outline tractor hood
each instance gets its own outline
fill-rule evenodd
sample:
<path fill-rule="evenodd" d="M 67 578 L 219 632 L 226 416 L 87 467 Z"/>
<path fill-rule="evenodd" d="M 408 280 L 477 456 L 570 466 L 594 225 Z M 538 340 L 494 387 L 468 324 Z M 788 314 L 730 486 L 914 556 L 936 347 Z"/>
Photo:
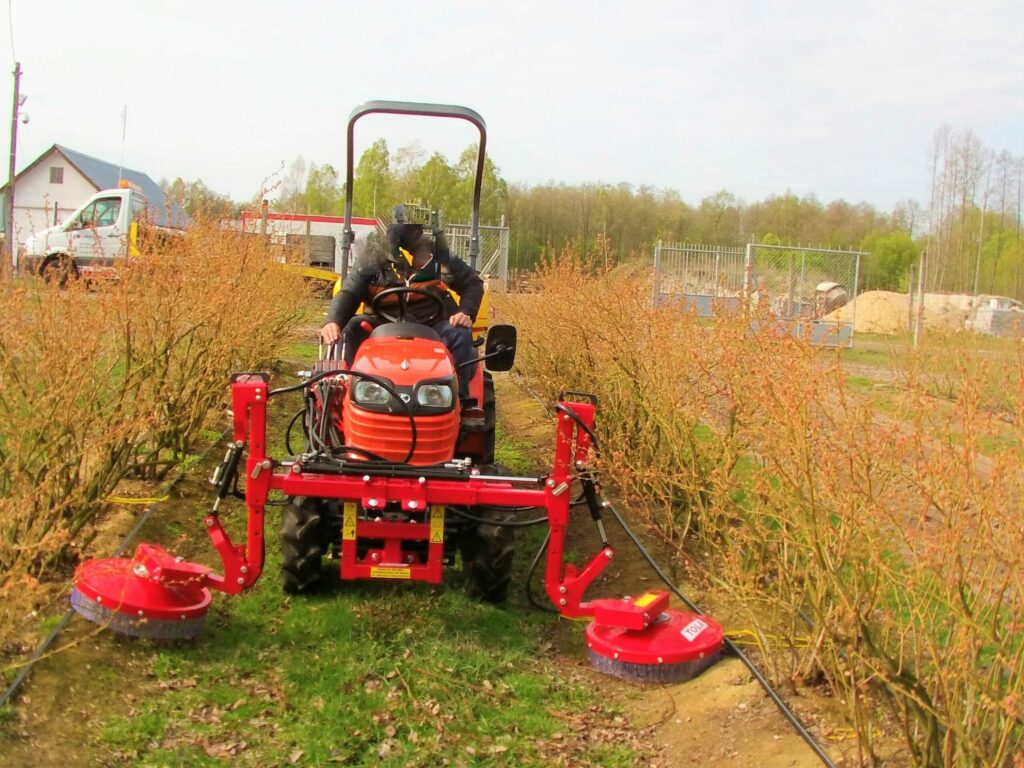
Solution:
<path fill-rule="evenodd" d="M 452 378 L 456 373 L 453 359 L 443 342 L 421 337 L 392 337 L 376 338 L 370 337 L 360 347 L 352 366 L 354 370 L 383 378 L 397 387 L 410 387 L 426 380 L 438 380 Z"/>

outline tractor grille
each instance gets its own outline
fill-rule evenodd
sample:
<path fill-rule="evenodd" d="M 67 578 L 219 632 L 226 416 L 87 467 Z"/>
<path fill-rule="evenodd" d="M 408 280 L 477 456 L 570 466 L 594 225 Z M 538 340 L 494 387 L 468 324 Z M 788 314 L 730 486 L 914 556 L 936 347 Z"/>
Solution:
<path fill-rule="evenodd" d="M 363 449 L 391 461 L 403 461 L 413 438 L 409 419 L 403 414 L 391 414 L 372 412 L 356 407 L 346 400 L 344 408 L 344 418 L 346 445 Z M 415 452 L 409 463 L 416 465 L 429 465 L 450 461 L 453 457 L 459 426 L 460 413 L 457 408 L 447 414 L 415 417 L 417 439 Z"/>

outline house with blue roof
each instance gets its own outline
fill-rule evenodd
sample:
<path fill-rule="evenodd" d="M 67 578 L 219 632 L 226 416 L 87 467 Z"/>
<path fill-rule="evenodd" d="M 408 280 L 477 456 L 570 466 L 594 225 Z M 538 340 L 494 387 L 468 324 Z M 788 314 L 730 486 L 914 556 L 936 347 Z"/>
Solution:
<path fill-rule="evenodd" d="M 93 157 L 58 144 L 55 144 L 15 176 L 15 210 L 14 230 L 18 245 L 23 244 L 32 233 L 61 223 L 90 197 L 100 190 L 117 188 L 123 179 L 146 197 L 155 223 L 162 225 L 183 226 L 188 219 L 177 203 L 167 200 L 162 190 L 147 174 Z M 6 214 L 7 184 L 0 189 L 4 197 L 4 211 Z"/>

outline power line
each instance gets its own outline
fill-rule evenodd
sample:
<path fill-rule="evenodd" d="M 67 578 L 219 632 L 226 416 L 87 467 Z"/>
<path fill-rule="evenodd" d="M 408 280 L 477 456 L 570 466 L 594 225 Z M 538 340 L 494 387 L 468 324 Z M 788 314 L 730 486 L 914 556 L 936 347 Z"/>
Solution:
<path fill-rule="evenodd" d="M 15 52 L 13 29 L 13 13 L 12 8 L 13 4 L 13 0 L 8 0 L 9 29 L 10 35 L 10 40 L 12 59 L 12 63 L 16 63 L 17 60 Z"/>

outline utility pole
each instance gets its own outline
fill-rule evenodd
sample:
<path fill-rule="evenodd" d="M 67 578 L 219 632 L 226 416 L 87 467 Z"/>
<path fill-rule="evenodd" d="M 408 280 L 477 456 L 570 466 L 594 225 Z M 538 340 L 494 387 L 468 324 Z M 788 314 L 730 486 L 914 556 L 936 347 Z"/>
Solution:
<path fill-rule="evenodd" d="M 20 62 L 16 62 L 14 72 L 14 88 L 11 118 L 9 170 L 6 206 L 5 240 L 7 261 L 0 270 L 0 275 L 7 273 L 7 263 L 16 268 L 16 247 L 14 231 L 15 167 L 18 114 L 21 103 L 19 91 L 21 70 Z"/>

